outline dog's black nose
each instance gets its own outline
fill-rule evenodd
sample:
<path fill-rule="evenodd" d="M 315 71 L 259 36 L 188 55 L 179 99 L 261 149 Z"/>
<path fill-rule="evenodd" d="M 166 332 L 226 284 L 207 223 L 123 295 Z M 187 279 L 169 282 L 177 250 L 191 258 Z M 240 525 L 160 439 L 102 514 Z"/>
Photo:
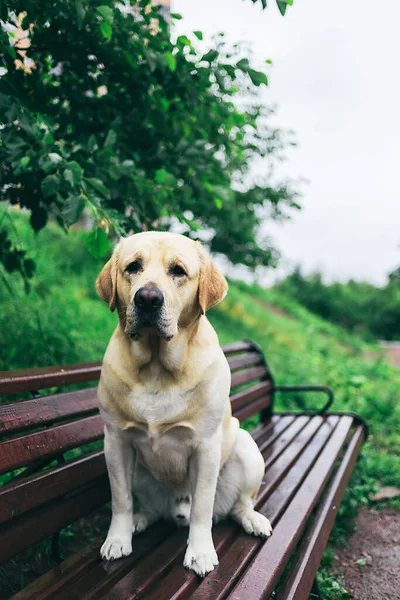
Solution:
<path fill-rule="evenodd" d="M 157 310 L 163 305 L 164 301 L 164 297 L 162 293 L 158 288 L 150 287 L 141 287 L 136 293 L 134 297 L 134 301 L 137 308 L 147 312 L 152 312 Z"/>

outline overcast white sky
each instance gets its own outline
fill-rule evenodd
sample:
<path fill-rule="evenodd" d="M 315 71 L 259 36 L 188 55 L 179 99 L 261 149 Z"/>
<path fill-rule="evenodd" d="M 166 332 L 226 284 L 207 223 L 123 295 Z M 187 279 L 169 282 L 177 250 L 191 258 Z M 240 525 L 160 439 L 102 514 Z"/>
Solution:
<path fill-rule="evenodd" d="M 224 30 L 230 42 L 250 41 L 259 67 L 268 57 L 274 64 L 268 68 L 270 85 L 263 93 L 266 102 L 278 104 L 278 121 L 281 126 L 295 130 L 299 147 L 289 153 L 287 161 L 282 165 L 281 174 L 309 179 L 302 199 L 303 211 L 294 214 L 291 222 L 281 225 L 268 224 L 267 230 L 283 254 L 282 269 L 287 269 L 299 262 L 307 272 L 320 269 L 328 280 L 361 279 L 383 284 L 389 271 L 400 265 L 400 65 L 400 2 L 393 0 L 378 2 L 371 0 L 296 0 L 283 19 L 278 12 L 274 0 L 269 0 L 269 8 L 263 12 L 249 0 L 172 0 L 172 11 L 182 13 L 183 19 L 178 23 L 179 33 L 199 29 L 208 35 Z"/>

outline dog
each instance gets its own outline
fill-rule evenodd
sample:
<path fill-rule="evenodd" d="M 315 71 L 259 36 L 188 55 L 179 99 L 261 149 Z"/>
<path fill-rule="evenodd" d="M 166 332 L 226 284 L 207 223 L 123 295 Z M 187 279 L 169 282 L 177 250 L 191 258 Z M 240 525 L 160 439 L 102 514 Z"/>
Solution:
<path fill-rule="evenodd" d="M 98 402 L 105 429 L 104 448 L 112 495 L 112 518 L 107 537 L 101 548 L 101 557 L 106 560 L 117 559 L 132 553 L 132 533 L 139 533 L 159 519 L 172 519 L 179 526 L 189 525 L 188 543 L 183 565 L 203 577 L 219 564 L 212 537 L 212 523 L 230 516 L 249 534 L 267 538 L 272 531 L 269 519 L 254 510 L 254 503 L 264 475 L 264 461 L 256 444 L 248 432 L 239 428 L 238 420 L 232 417 L 230 399 L 230 370 L 213 328 L 205 315 L 207 310 L 221 301 L 227 293 L 227 282 L 200 243 L 178 234 L 163 232 L 144 232 L 120 240 L 110 259 L 103 268 L 96 282 L 97 292 L 113 311 L 118 310 L 119 322 L 106 349 L 98 390 Z M 141 509 L 133 515 L 133 495 Z"/>

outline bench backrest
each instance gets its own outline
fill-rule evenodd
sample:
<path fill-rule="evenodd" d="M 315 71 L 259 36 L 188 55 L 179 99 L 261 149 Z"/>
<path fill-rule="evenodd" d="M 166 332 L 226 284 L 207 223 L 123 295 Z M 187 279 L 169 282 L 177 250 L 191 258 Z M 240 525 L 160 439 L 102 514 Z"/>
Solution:
<path fill-rule="evenodd" d="M 32 399 L 0 403 L 0 481 L 6 482 L 0 487 L 0 564 L 8 559 L 103 505 L 110 499 L 110 493 L 102 444 L 103 426 L 97 407 L 95 387 L 39 396 L 39 390 L 98 381 L 102 363 L 83 363 L 74 365 L 4 372 L 0 372 L 0 396 L 28 392 L 34 395 Z M 254 343 L 245 341 L 223 346 L 232 372 L 231 398 L 233 413 L 241 421 L 260 412 L 266 417 L 272 409 L 273 382 L 260 349 Z"/>

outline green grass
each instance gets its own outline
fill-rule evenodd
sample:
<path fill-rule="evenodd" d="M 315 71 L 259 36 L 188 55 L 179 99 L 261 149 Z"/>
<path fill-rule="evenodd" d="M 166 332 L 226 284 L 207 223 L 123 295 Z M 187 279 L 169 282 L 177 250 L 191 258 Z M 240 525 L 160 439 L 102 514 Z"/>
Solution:
<path fill-rule="evenodd" d="M 326 384 L 335 390 L 335 410 L 355 410 L 366 420 L 370 428 L 370 438 L 363 451 L 361 460 L 344 499 L 332 537 L 334 541 L 342 540 L 348 535 L 351 519 L 360 504 L 368 502 L 368 493 L 379 484 L 400 486 L 400 471 L 398 467 L 400 448 L 400 372 L 385 362 L 378 347 L 336 326 L 326 322 L 277 290 L 265 290 L 258 286 L 232 281 L 227 298 L 208 315 L 219 335 L 221 344 L 249 337 L 261 345 L 278 384 Z M 18 275 L 7 276 L 8 286 L 0 280 L 0 369 L 25 368 L 100 359 L 118 319 L 95 294 L 94 281 L 104 261 L 93 258 L 86 252 L 83 232 L 73 230 L 68 234 L 51 225 L 38 234 L 33 234 L 24 215 L 12 212 L 12 217 L 21 242 L 29 248 L 37 264 L 37 271 L 31 283 L 31 291 L 28 296 Z M 292 409 L 303 405 L 311 409 L 320 406 L 326 398 L 310 394 L 305 397 L 276 397 L 277 409 Z M 327 598 L 339 598 L 338 589 L 325 566 L 320 575 Z"/>

